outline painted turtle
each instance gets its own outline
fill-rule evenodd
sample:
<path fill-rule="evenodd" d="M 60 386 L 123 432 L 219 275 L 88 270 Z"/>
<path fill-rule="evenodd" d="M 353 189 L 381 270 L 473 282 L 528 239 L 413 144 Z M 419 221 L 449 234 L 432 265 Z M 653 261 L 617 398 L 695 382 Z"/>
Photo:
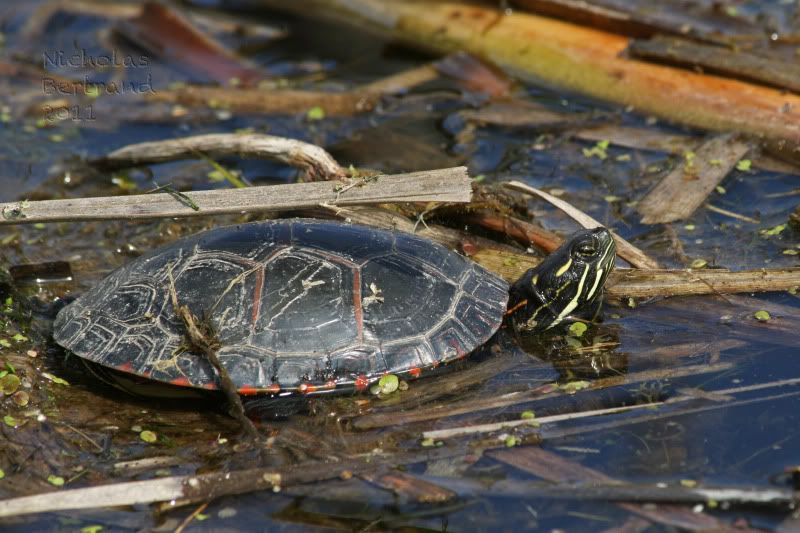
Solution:
<path fill-rule="evenodd" d="M 615 246 L 609 232 L 602 228 L 577 233 L 536 268 L 527 272 L 510 290 L 507 283 L 466 258 L 428 240 L 413 235 L 329 221 L 294 219 L 252 223 L 215 229 L 186 238 L 141 257 L 120 268 L 58 313 L 54 326 L 54 339 L 67 350 L 99 365 L 152 380 L 201 389 L 216 389 L 218 379 L 207 359 L 187 348 L 184 324 L 177 318 L 170 296 L 174 289 L 181 303 L 212 327 L 220 344 L 217 355 L 242 395 L 264 394 L 277 396 L 363 388 L 387 373 L 416 378 L 429 369 L 467 355 L 494 335 L 507 315 L 515 331 L 522 334 L 538 333 L 574 315 L 596 308 L 602 300 L 603 284 L 615 261 Z"/>

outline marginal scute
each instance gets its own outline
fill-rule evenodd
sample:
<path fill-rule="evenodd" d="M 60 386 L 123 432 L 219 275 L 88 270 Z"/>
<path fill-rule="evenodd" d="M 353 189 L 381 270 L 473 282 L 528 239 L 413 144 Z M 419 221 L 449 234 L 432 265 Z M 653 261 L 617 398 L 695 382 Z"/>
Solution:
<path fill-rule="evenodd" d="M 114 341 L 115 333 L 95 324 L 84 330 L 81 336 L 74 345 L 75 347 L 73 351 L 77 353 L 96 354 L 103 354 L 103 356 L 97 358 L 102 362 L 108 358 L 107 351 L 108 345 Z"/>
<path fill-rule="evenodd" d="M 275 360 L 275 373 L 274 380 L 280 383 L 283 388 L 291 387 L 296 388 L 302 382 L 311 382 L 318 383 L 324 381 L 320 379 L 323 373 L 322 361 L 320 359 L 308 357 L 304 358 L 292 357 L 284 357 L 278 356 Z"/>
<path fill-rule="evenodd" d="M 203 354 L 188 352 L 184 326 L 174 311 L 170 296 L 169 273 L 174 280 L 179 301 L 213 328 L 222 344 L 217 354 L 238 388 L 249 390 L 269 389 L 318 391 L 334 383 L 357 388 L 387 373 L 415 373 L 462 356 L 488 340 L 501 323 L 509 292 L 505 282 L 455 253 L 420 237 L 355 225 L 309 220 L 280 220 L 220 228 L 193 236 L 141 257 L 120 268 L 60 312 L 54 324 L 54 340 L 77 355 L 114 368 L 169 383 L 204 388 L 217 388 L 217 374 Z"/>
<path fill-rule="evenodd" d="M 265 389 L 272 385 L 275 372 L 275 354 L 266 349 L 248 345 L 235 345 L 233 346 L 224 346 L 218 350 L 218 357 L 221 363 L 225 367 L 234 383 L 248 383 L 257 388 Z"/>
<path fill-rule="evenodd" d="M 137 367 L 143 367 L 148 365 L 148 359 L 155 349 L 156 340 L 152 336 L 133 333 L 129 330 L 126 334 L 120 336 L 113 349 L 107 351 L 107 355 L 103 363 L 109 366 L 116 367 L 122 366 L 129 363 Z"/>
<path fill-rule="evenodd" d="M 383 347 L 383 355 L 387 365 L 390 368 L 412 368 L 429 366 L 431 363 L 431 351 L 424 343 L 424 339 L 415 338 L 407 342 Z"/>
<path fill-rule="evenodd" d="M 82 307 L 73 304 L 65 308 L 60 312 L 54 325 L 58 333 L 60 338 L 59 342 L 66 344 L 73 344 L 77 342 L 79 337 L 91 325 L 91 321 L 89 317 L 81 315 Z"/>

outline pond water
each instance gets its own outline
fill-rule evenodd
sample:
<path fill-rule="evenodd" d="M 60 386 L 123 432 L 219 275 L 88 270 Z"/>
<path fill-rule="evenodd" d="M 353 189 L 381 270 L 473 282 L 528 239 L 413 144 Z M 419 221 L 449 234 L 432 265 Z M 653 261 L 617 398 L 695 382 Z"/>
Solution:
<path fill-rule="evenodd" d="M 271 447 L 260 454 L 242 447 L 235 423 L 210 402 L 151 400 L 127 396 L 99 382 L 49 341 L 50 303 L 85 291 L 118 266 L 146 251 L 201 229 L 258 217 L 229 216 L 142 222 L 100 222 L 5 226 L 0 231 L 3 266 L 68 261 L 72 277 L 43 283 L 5 284 L 0 364 L 20 377 L 30 403 L 20 406 L 9 396 L 0 398 L 0 411 L 18 422 L 0 424 L 0 498 L 110 483 L 253 467 L 306 468 L 315 462 L 370 457 L 376 469 L 367 474 L 214 499 L 188 522 L 188 530 L 424 530 L 447 531 L 563 530 L 668 531 L 714 526 L 773 529 L 789 516 L 787 508 L 774 505 L 728 507 L 722 504 L 650 507 L 582 496 L 587 480 L 610 479 L 635 486 L 789 488 L 792 477 L 785 471 L 800 467 L 800 354 L 798 350 L 799 303 L 796 293 L 743 294 L 608 302 L 604 320 L 580 339 L 563 335 L 523 347 L 502 334 L 468 360 L 385 398 L 350 396 L 312 400 L 309 413 L 259 425 Z M 95 117 L 44 124 L 24 109 L 43 100 L 41 78 L 19 75 L 0 80 L 0 101 L 9 117 L 0 124 L 0 201 L 140 193 L 168 183 L 180 191 L 228 187 L 206 160 L 182 161 L 112 174 L 93 171 L 75 161 L 136 142 L 243 129 L 306 140 L 325 147 L 342 164 L 390 173 L 464 165 L 486 185 L 516 179 L 558 195 L 611 228 L 669 268 L 684 268 L 697 259 L 732 270 L 797 266 L 800 232 L 790 225 L 772 235 L 763 232 L 786 223 L 797 203 L 798 168 L 758 166 L 731 172 L 708 202 L 746 217 L 737 219 L 702 207 L 690 219 L 667 226 L 641 224 L 634 205 L 682 156 L 611 143 L 604 159 L 583 154 L 596 144 L 557 128 L 513 128 L 472 123 L 462 112 L 486 105 L 486 96 L 466 91 L 453 80 L 439 79 L 384 100 L 377 111 L 312 121 L 304 114 L 246 114 L 217 109 L 183 118 L 148 111 L 148 104 L 122 95 L 81 104 L 78 111 Z M 244 19 L 289 31 L 250 56 L 277 76 L 302 78 L 299 88 L 345 89 L 429 62 L 432 58 L 351 29 L 252 10 Z M 107 55 L 110 44 L 121 54 L 143 54 L 128 41 L 107 36 L 110 18 L 83 12 L 56 13 L 36 40 L 25 39 L 24 30 L 37 4 L 0 9 L 5 47 L 35 62 L 46 52 L 85 50 L 87 55 Z M 0 519 L 4 531 L 59 530 L 175 530 L 201 503 L 174 509 L 146 505 Z M 703 134 L 568 93 L 518 84 L 512 96 L 589 124 L 644 128 L 654 134 L 700 138 Z M 425 439 L 422 432 L 517 420 L 534 410 L 536 418 L 653 403 L 657 406 L 446 438 Z M 278 163 L 228 158 L 219 162 L 256 186 L 293 181 L 297 171 Z M 198 81 L 175 65 L 153 59 L 148 68 L 125 70 L 130 79 L 152 79 L 155 92 L 179 81 Z M 528 214 L 546 228 L 565 235 L 577 228 L 567 215 L 540 201 L 528 200 Z M 520 249 L 508 238 L 476 227 L 457 215 L 426 220 L 466 229 Z M 401 490 L 388 490 L 387 475 L 413 476 Z M 575 486 L 575 498 L 546 492 L 558 482 Z M 51 65 L 49 73 L 80 79 L 84 71 Z M 448 493 L 437 502 L 425 501 L 435 490 L 426 482 Z M 143 429 L 158 435 L 155 444 L 140 439 Z M 158 462 L 130 467 L 129 462 L 156 457 Z M 770 313 L 768 322 L 752 318 L 760 309 Z M 66 483 L 55 489 L 53 475 Z"/>

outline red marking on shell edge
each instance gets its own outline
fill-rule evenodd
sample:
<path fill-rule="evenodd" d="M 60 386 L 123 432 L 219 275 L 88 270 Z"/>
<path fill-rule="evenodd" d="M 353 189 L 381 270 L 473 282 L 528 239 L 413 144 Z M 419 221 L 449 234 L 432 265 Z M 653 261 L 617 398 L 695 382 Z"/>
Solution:
<path fill-rule="evenodd" d="M 325 390 L 331 389 L 335 389 L 337 385 L 336 381 L 334 380 L 329 380 L 323 385 L 318 388 L 323 389 L 327 389 Z"/>
<path fill-rule="evenodd" d="M 355 387 L 358 391 L 362 391 L 366 390 L 367 386 L 368 386 L 369 382 L 366 375 L 362 374 L 356 378 L 355 383 Z"/>
<path fill-rule="evenodd" d="M 217 390 L 217 386 L 216 384 L 212 382 L 208 382 L 203 385 L 203 388 L 210 390 Z"/>
<path fill-rule="evenodd" d="M 254 328 L 260 315 L 260 311 L 262 300 L 262 293 L 264 282 L 264 272 L 263 267 L 256 271 L 253 303 L 252 312 L 252 323 Z"/>
<path fill-rule="evenodd" d="M 267 393 L 276 394 L 280 392 L 281 388 L 279 384 L 277 383 L 273 383 L 273 384 L 269 386 L 266 390 Z"/>
<path fill-rule="evenodd" d="M 464 240 L 461 244 L 462 252 L 467 256 L 471 256 L 475 254 L 478 250 L 476 246 L 472 242 Z"/>
<path fill-rule="evenodd" d="M 409 371 L 410 376 L 417 378 L 421 375 L 421 369 L 416 367 L 415 368 L 411 368 Z"/>
<path fill-rule="evenodd" d="M 131 362 L 126 362 L 116 367 L 117 370 L 128 373 L 133 373 L 133 366 Z"/>
<path fill-rule="evenodd" d="M 356 269 L 353 272 L 353 299 L 354 317 L 356 322 L 358 343 L 363 343 L 363 313 L 361 287 L 361 274 L 360 270 Z"/>
<path fill-rule="evenodd" d="M 251 386 L 243 386 L 238 389 L 239 394 L 245 396 L 249 396 L 256 395 L 262 393 L 265 389 L 261 389 Z"/>
<path fill-rule="evenodd" d="M 171 384 L 178 386 L 192 386 L 191 382 L 185 376 L 181 376 L 170 381 Z"/>
<path fill-rule="evenodd" d="M 311 384 L 308 384 L 304 383 L 299 385 L 298 389 L 300 393 L 305 394 L 312 393 L 316 391 L 317 387 Z"/>
<path fill-rule="evenodd" d="M 450 339 L 448 342 L 449 346 L 450 346 L 456 350 L 456 357 L 458 358 L 462 358 L 467 355 L 467 354 L 456 339 Z"/>

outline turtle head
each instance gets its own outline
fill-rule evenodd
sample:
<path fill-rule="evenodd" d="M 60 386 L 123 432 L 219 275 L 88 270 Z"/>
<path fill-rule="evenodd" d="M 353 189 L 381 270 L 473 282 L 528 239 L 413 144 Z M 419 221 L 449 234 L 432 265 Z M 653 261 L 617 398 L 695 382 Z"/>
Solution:
<path fill-rule="evenodd" d="M 517 334 L 527 335 L 541 332 L 559 324 L 570 316 L 580 316 L 591 319 L 598 311 L 602 303 L 603 287 L 609 273 L 614 268 L 616 249 L 611 233 L 603 227 L 590 230 L 577 231 L 560 247 L 535 268 L 529 270 L 511 287 L 508 316 Z"/>

